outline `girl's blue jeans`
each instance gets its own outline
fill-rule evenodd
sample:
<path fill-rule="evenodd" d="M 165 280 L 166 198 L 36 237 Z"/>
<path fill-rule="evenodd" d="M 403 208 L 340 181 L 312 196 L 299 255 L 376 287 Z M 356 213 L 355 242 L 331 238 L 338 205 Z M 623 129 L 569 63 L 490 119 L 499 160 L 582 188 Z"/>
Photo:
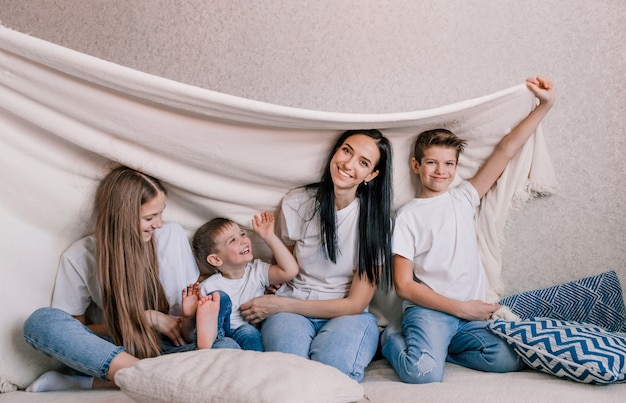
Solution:
<path fill-rule="evenodd" d="M 112 343 L 111 339 L 99 336 L 70 315 L 60 309 L 47 307 L 36 310 L 24 323 L 23 331 L 26 342 L 39 351 L 56 359 L 67 366 L 83 374 L 108 381 L 107 374 L 111 363 L 115 357 L 126 349 Z M 162 354 L 196 350 L 197 346 L 193 343 L 178 347 L 172 344 L 170 340 L 164 337 L 162 341 L 161 350 Z M 234 348 L 238 350 L 239 346 L 232 338 L 224 337 L 223 330 L 214 343 L 212 348 Z M 228 302 L 220 305 L 220 315 L 230 315 L 230 299 L 224 294 Z"/>
<path fill-rule="evenodd" d="M 342 316 L 330 319 L 315 319 L 292 313 L 278 313 L 269 317 L 263 322 L 261 331 L 263 343 L 266 351 L 277 351 L 294 354 L 332 366 L 359 382 L 363 379 L 365 368 L 370 362 L 377 350 L 379 332 L 376 319 L 372 314 L 363 312 L 363 314 Z"/>
<path fill-rule="evenodd" d="M 404 311 L 401 333 L 397 326 L 390 326 L 384 331 L 381 339 L 383 356 L 388 360 L 404 383 L 418 383 L 441 382 L 443 378 L 445 361 L 451 362 L 465 367 L 487 372 L 511 372 L 523 369 L 525 365 L 509 345 L 487 328 L 488 321 L 467 321 L 442 312 L 418 306 L 411 306 Z"/>

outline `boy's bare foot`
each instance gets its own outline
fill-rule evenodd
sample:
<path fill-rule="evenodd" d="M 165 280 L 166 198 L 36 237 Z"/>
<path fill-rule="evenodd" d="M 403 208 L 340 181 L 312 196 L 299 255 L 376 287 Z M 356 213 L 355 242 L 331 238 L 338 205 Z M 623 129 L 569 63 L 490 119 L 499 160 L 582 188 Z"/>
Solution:
<path fill-rule="evenodd" d="M 197 341 L 198 349 L 210 349 L 212 346 L 217 336 L 217 323 L 220 307 L 220 299 L 218 291 L 204 297 L 198 302 L 196 317 Z"/>

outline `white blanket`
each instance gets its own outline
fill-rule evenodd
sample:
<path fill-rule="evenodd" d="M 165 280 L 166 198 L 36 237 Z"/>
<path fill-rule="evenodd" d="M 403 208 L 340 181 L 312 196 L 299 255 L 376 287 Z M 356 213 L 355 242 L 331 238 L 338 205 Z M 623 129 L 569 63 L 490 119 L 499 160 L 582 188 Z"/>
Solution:
<path fill-rule="evenodd" d="M 2 238 L 0 255 L 3 259 L 0 284 L 4 307 L 11 303 L 18 307 L 3 319 L 2 329 L 16 329 L 34 307 L 48 304 L 59 253 L 74 240 L 90 231 L 91 198 L 96 184 L 113 163 L 123 163 L 163 179 L 170 191 L 165 218 L 182 224 L 190 234 L 204 221 L 215 216 L 228 216 L 246 227 L 258 210 L 275 210 L 284 194 L 292 188 L 318 180 L 328 149 L 341 130 L 378 127 L 391 139 L 394 153 L 394 201 L 397 208 L 415 195 L 418 186 L 409 166 L 414 137 L 421 131 L 443 126 L 469 140 L 469 145 L 460 162 L 457 181 L 472 176 L 502 135 L 516 125 L 535 106 L 535 99 L 523 84 L 486 96 L 428 110 L 378 114 L 337 113 L 298 109 L 240 98 L 190 86 L 113 64 L 0 26 L 0 166 Z M 502 238 L 507 216 L 515 204 L 539 194 L 550 194 L 555 187 L 554 171 L 539 129 L 485 198 L 477 215 L 477 231 L 493 299 L 503 292 L 500 279 Z M 27 297 L 14 289 L 30 283 L 35 302 L 21 306 L 17 299 Z M 32 287 L 33 278 L 42 281 Z"/>

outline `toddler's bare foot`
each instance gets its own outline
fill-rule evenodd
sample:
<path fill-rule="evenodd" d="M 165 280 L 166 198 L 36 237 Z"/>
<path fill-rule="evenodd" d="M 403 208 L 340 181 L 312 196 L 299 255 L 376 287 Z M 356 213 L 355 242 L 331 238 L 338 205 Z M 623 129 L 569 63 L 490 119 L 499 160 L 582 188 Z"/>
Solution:
<path fill-rule="evenodd" d="M 204 297 L 198 302 L 196 317 L 197 339 L 198 349 L 210 349 L 212 346 L 217 336 L 217 322 L 220 306 L 220 299 L 218 291 Z"/>

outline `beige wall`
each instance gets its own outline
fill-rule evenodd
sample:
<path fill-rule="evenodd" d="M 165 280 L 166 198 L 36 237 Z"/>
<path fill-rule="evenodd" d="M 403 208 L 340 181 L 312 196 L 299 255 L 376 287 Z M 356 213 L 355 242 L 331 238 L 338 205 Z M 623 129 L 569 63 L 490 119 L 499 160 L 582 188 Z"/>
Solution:
<path fill-rule="evenodd" d="M 505 234 L 504 277 L 510 292 L 554 284 L 615 268 L 626 285 L 626 189 L 625 137 L 626 9 L 623 0 L 585 1 L 432 1 L 283 0 L 263 1 L 235 0 L 223 1 L 105 0 L 0 0 L 0 22 L 5 26 L 130 67 L 221 92 L 284 105 L 321 110 L 352 112 L 387 112 L 423 109 L 483 95 L 521 83 L 528 75 L 545 74 L 554 79 L 559 101 L 545 122 L 544 126 L 560 184 L 558 195 L 532 202 L 515 215 Z"/>

